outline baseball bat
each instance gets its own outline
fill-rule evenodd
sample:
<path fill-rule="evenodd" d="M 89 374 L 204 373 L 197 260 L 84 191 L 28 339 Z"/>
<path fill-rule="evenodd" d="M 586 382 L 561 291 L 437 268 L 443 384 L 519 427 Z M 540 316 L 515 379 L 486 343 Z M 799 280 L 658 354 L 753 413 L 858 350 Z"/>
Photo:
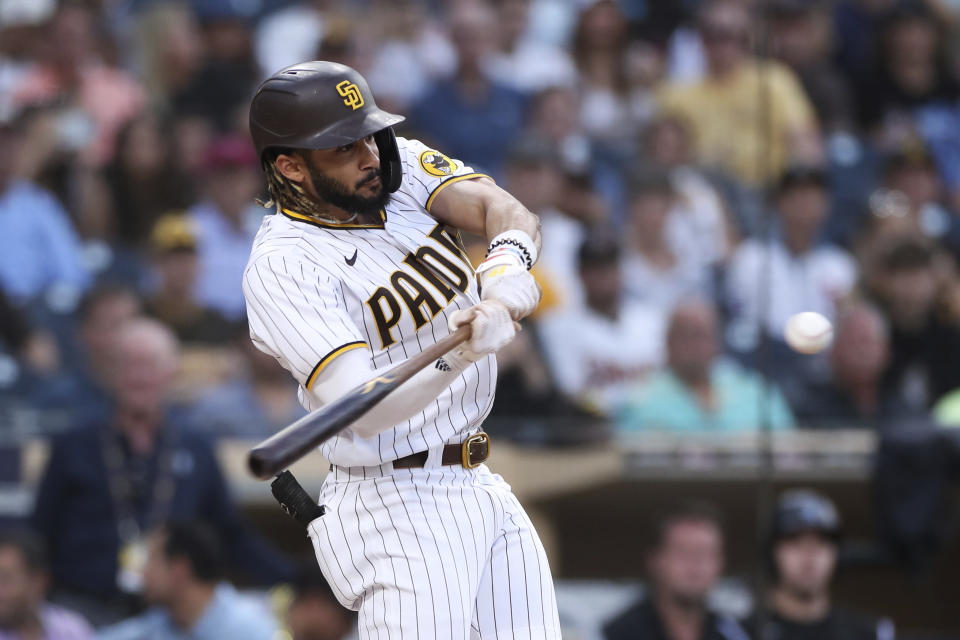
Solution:
<path fill-rule="evenodd" d="M 252 474 L 263 481 L 278 474 L 294 462 L 312 451 L 319 445 L 360 418 L 399 386 L 419 371 L 471 337 L 471 327 L 467 324 L 410 358 L 379 376 L 359 385 L 334 402 L 303 417 L 254 447 L 248 454 L 248 466 Z"/>

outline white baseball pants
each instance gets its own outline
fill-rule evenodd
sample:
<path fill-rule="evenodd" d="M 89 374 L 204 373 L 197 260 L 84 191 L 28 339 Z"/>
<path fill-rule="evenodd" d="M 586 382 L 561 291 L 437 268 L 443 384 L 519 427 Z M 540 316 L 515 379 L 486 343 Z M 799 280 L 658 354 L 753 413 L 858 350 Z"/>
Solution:
<path fill-rule="evenodd" d="M 395 470 L 390 463 L 375 467 L 333 468 L 322 489 L 320 501 L 328 512 L 307 527 L 320 566 L 341 604 L 359 612 L 359 636 L 361 640 L 477 640 L 552 640 L 561 638 L 553 584 L 545 552 L 531 522 L 506 482 L 483 465 L 470 470 L 459 466 L 436 466 L 437 452 L 431 451 L 426 468 Z"/>

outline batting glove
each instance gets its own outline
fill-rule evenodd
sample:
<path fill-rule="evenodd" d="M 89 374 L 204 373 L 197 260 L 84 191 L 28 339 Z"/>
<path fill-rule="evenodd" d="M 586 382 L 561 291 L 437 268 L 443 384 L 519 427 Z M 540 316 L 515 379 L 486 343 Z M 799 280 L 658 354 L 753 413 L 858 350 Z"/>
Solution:
<path fill-rule="evenodd" d="M 453 351 L 454 355 L 473 362 L 499 350 L 513 339 L 519 326 L 513 321 L 505 305 L 494 300 L 487 300 L 464 310 L 458 310 L 450 315 L 448 323 L 450 330 L 454 331 L 465 323 L 472 327 L 471 339 Z"/>
<path fill-rule="evenodd" d="M 476 271 L 482 300 L 495 300 L 505 305 L 514 320 L 519 320 L 533 312 L 538 305 L 541 295 L 540 286 L 528 271 L 537 259 L 536 247 L 529 235 L 519 230 L 510 230 L 495 237 L 491 242 L 486 259 L 477 267 Z"/>

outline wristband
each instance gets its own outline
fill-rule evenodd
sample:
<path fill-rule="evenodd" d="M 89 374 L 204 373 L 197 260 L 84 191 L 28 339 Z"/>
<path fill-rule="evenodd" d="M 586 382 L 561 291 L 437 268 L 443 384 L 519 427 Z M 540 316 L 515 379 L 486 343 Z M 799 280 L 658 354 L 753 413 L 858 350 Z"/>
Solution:
<path fill-rule="evenodd" d="M 506 262 L 507 256 L 515 257 L 518 261 L 522 265 L 528 270 L 536 263 L 538 256 L 536 246 L 532 238 L 523 230 L 512 229 L 498 234 L 490 243 L 485 261 L 495 259 L 497 263 L 502 264 Z"/>

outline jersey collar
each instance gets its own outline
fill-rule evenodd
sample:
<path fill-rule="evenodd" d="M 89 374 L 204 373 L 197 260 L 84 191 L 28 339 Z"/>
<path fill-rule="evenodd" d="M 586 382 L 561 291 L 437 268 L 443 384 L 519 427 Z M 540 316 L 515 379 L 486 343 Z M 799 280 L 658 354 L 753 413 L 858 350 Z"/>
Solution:
<path fill-rule="evenodd" d="M 332 229 L 383 229 L 386 218 L 386 213 L 384 209 L 380 209 L 379 214 L 381 219 L 379 223 L 367 224 L 351 224 L 353 223 L 339 224 L 329 223 L 323 222 L 311 216 L 293 211 L 282 207 L 280 211 L 283 215 L 293 220 L 310 224 L 321 228 Z"/>

